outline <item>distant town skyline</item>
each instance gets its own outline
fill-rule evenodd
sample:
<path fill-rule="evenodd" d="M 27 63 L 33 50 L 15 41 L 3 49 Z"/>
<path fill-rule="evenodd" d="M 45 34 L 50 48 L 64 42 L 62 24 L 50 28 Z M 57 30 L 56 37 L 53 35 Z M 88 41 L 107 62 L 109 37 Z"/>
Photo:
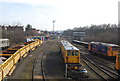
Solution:
<path fill-rule="evenodd" d="M 42 30 L 49 30 L 47 31 L 53 30 L 53 20 L 56 20 L 55 25 L 55 31 L 58 30 L 62 30 L 71 29 L 75 27 L 86 26 L 88 25 L 89 26 L 92 24 L 98 24 L 96 25 L 105 24 L 118 24 L 118 4 L 119 0 L 0 0 L 0 25 L 13 25 L 17 24 L 26 26 L 28 24 L 32 25 L 33 27 L 34 28 Z"/>

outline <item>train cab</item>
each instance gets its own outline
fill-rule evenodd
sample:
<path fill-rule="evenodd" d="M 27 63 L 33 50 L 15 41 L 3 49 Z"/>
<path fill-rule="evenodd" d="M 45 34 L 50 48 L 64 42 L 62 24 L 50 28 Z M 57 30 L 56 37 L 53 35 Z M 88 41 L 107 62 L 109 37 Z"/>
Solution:
<path fill-rule="evenodd" d="M 80 51 L 76 49 L 76 51 L 73 47 L 72 49 L 68 49 L 67 51 L 66 58 L 66 62 L 68 65 L 68 67 L 69 69 L 69 65 L 71 69 L 78 69 L 78 68 L 80 65 Z"/>
<path fill-rule="evenodd" d="M 118 54 L 120 49 L 118 45 L 114 46 L 111 47 L 111 52 L 113 56 L 117 56 L 115 55 Z"/>

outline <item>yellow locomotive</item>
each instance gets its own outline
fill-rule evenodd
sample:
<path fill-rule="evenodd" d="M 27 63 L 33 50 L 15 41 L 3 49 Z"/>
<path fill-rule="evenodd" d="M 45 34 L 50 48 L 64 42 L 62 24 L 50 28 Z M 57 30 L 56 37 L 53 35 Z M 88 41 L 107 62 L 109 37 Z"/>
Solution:
<path fill-rule="evenodd" d="M 61 42 L 62 44 L 61 49 L 64 60 L 64 63 L 68 66 L 65 68 L 72 69 L 78 69 L 80 65 L 80 53 L 79 49 L 75 47 L 67 41 L 63 40 Z"/>
<path fill-rule="evenodd" d="M 73 72 L 74 70 L 74 74 L 76 70 L 77 72 L 77 74 L 79 70 L 79 73 L 83 73 L 87 71 L 84 69 L 80 69 L 81 66 L 80 61 L 80 53 L 79 49 L 74 46 L 67 41 L 66 40 L 62 40 L 61 43 L 61 51 L 64 59 L 65 67 L 65 75 L 67 78 L 69 73 L 72 74 L 69 72 Z"/>

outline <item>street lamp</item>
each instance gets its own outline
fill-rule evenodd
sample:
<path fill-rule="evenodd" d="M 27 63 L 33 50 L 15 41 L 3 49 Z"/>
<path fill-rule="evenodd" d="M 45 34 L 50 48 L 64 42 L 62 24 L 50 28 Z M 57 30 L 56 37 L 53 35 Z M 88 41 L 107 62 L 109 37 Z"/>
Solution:
<path fill-rule="evenodd" d="M 54 35 L 54 24 L 56 21 L 57 20 L 53 20 L 53 37 Z"/>

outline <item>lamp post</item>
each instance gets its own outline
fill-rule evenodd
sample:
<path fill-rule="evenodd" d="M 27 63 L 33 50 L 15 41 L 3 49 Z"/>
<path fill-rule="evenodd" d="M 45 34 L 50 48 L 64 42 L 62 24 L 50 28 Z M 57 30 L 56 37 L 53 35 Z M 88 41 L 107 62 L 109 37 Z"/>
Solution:
<path fill-rule="evenodd" d="M 54 36 L 54 24 L 56 21 L 57 20 L 53 20 L 53 38 Z"/>
<path fill-rule="evenodd" d="M 2 39 L 2 26 L 0 26 L 0 39 Z M 0 54 L 2 54 L 2 47 L 0 47 Z M 1 56 L 0 55 L 0 57 L 1 57 Z"/>

